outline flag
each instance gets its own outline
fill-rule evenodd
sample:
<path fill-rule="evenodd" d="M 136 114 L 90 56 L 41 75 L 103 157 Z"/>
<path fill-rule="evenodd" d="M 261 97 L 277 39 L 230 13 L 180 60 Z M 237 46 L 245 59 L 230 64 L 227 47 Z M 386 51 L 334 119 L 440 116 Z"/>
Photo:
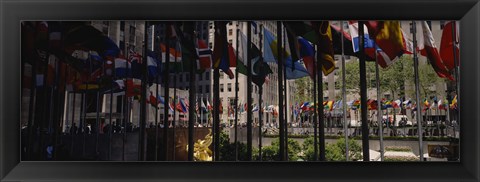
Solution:
<path fill-rule="evenodd" d="M 300 56 L 309 74 L 313 81 L 315 74 L 314 76 L 315 64 L 314 66 L 315 51 L 313 47 L 307 40 L 300 37 L 295 41 L 297 41 L 300 48 L 300 52 L 299 50 Z"/>
<path fill-rule="evenodd" d="M 174 62 L 176 58 L 177 62 L 178 62 L 182 60 L 182 56 L 181 51 L 178 50 L 173 47 L 169 47 L 169 56 L 170 62 Z M 164 63 L 166 59 L 166 45 L 162 43 L 160 44 L 160 48 L 162 52 L 162 57 L 161 59 Z"/>
<path fill-rule="evenodd" d="M 400 21 L 367 21 L 365 24 L 367 27 L 369 33 L 376 43 L 383 51 L 388 56 L 390 60 L 394 60 L 398 56 L 402 55 L 406 50 L 404 45 L 403 36 L 400 26 Z"/>
<path fill-rule="evenodd" d="M 177 72 L 181 72 L 185 69 L 184 68 L 182 60 L 182 52 L 177 49 L 173 47 L 170 47 L 169 50 L 169 65 L 170 73 Z M 162 52 L 162 55 L 161 60 L 164 64 L 166 61 L 166 45 L 162 43 L 161 45 L 160 43 L 160 48 Z"/>
<path fill-rule="evenodd" d="M 459 62 L 459 48 L 456 44 L 456 40 L 458 40 L 458 32 L 457 27 L 456 25 L 454 30 L 452 27 L 452 23 L 453 24 L 455 25 L 455 21 L 450 21 L 444 25 L 440 47 L 440 55 L 443 63 L 449 72 L 453 70 L 455 65 L 454 61 L 457 60 L 457 65 Z M 454 56 L 454 49 L 455 51 L 455 59 Z M 454 31 L 452 34 L 452 30 Z M 452 35 L 453 33 L 455 37 Z"/>
<path fill-rule="evenodd" d="M 331 111 L 333 110 L 333 105 L 334 101 L 328 101 L 327 104 L 328 109 Z"/>
<path fill-rule="evenodd" d="M 230 60 L 232 56 L 230 56 L 231 50 L 229 49 L 234 49 L 228 44 L 227 40 L 226 27 L 227 22 L 225 21 L 215 21 L 215 36 L 214 40 L 213 59 L 213 67 L 222 69 L 229 77 L 231 80 L 234 77 L 233 72 L 228 68 L 232 65 L 230 65 Z"/>
<path fill-rule="evenodd" d="M 453 80 L 452 76 L 443 63 L 436 47 L 435 44 L 432 33 L 430 30 L 426 21 L 422 21 L 422 24 L 423 36 L 420 36 L 418 43 L 419 50 L 421 50 L 422 54 L 423 55 L 427 57 L 430 63 L 435 71 L 439 77 L 443 78 L 447 78 L 451 80 Z"/>
<path fill-rule="evenodd" d="M 261 86 L 263 85 L 265 81 L 265 77 L 269 74 L 273 73 L 269 66 L 266 62 L 264 62 L 259 49 L 254 45 L 252 45 L 252 53 L 251 53 L 253 58 L 251 62 L 252 62 L 252 68 L 251 72 L 252 76 L 252 82 L 256 84 L 257 86 Z"/>
<path fill-rule="evenodd" d="M 353 52 L 359 52 L 360 47 L 359 43 L 359 39 L 358 22 L 356 21 L 349 21 L 349 28 L 352 39 L 351 45 L 352 43 Z M 369 34 L 368 31 L 364 31 L 364 47 L 366 52 L 368 51 L 372 52 L 372 49 L 374 52 L 375 44 L 374 39 L 371 39 Z M 365 24 L 364 26 L 364 30 L 367 30 L 367 26 Z"/>
<path fill-rule="evenodd" d="M 350 34 L 344 31 L 342 31 L 340 27 L 334 25 L 330 25 L 331 27 L 332 37 L 332 41 L 334 52 L 334 54 L 342 54 L 350 56 L 357 56 L 357 54 L 353 51 L 354 49 L 352 43 L 352 38 Z M 342 40 L 343 42 L 344 49 L 342 51 Z M 343 35 L 343 41 L 342 38 L 342 33 Z"/>
<path fill-rule="evenodd" d="M 204 102 L 203 103 L 203 99 L 201 99 L 201 107 L 204 112 L 208 112 L 207 108 Z"/>
<path fill-rule="evenodd" d="M 195 49 L 195 45 L 194 36 L 195 22 L 191 21 L 182 21 L 184 22 L 179 22 L 175 24 L 174 25 L 175 31 L 178 38 L 181 44 L 180 44 L 182 52 L 182 61 L 184 70 L 188 70 L 191 66 L 196 66 L 195 62 L 199 58 L 197 54 L 197 50 Z M 182 29 L 179 29 L 181 25 Z M 199 68 L 194 68 L 197 69 Z"/>
<path fill-rule="evenodd" d="M 151 82 L 154 80 L 156 80 L 155 82 L 158 83 L 160 83 L 161 72 L 161 61 L 158 60 L 158 57 L 155 52 L 148 50 L 147 51 L 147 62 L 148 78 L 150 81 Z M 158 80 L 157 80 L 157 76 L 160 79 Z"/>
<path fill-rule="evenodd" d="M 316 44 L 318 43 L 320 39 L 318 33 L 320 32 L 314 27 L 314 23 L 309 21 L 285 21 L 283 23 L 287 29 L 287 31 L 291 31 L 294 35 L 303 37 L 304 38 L 311 42 Z"/>
<path fill-rule="evenodd" d="M 127 97 L 134 97 L 138 98 L 141 94 L 141 80 L 133 78 L 129 79 L 127 79 L 125 84 L 127 89 L 126 92 Z"/>
<path fill-rule="evenodd" d="M 456 94 L 450 105 L 450 108 L 455 109 L 456 109 L 457 105 L 457 97 Z"/>
<path fill-rule="evenodd" d="M 400 108 L 402 102 L 401 101 L 397 99 L 398 100 L 396 100 L 393 102 L 392 103 L 393 108 Z"/>
<path fill-rule="evenodd" d="M 187 113 L 188 111 L 188 107 L 185 102 L 183 98 L 180 98 L 179 101 L 176 106 L 177 111 L 184 113 Z"/>
<path fill-rule="evenodd" d="M 300 47 L 298 40 L 300 37 L 295 34 L 289 27 L 286 27 L 287 32 L 287 36 L 289 47 L 289 48 L 291 55 L 293 61 L 297 61 L 301 59 L 300 50 L 299 51 Z"/>
<path fill-rule="evenodd" d="M 305 102 L 299 107 L 303 110 L 301 111 L 305 111 L 309 109 L 308 105 L 309 107 L 309 102 Z"/>
<path fill-rule="evenodd" d="M 378 106 L 377 100 L 372 99 L 368 99 L 367 102 L 367 106 L 368 110 L 376 110 L 378 109 L 377 105 Z"/>
<path fill-rule="evenodd" d="M 237 64 L 236 62 L 236 69 L 237 69 L 239 73 L 246 75 L 247 75 L 247 51 L 248 47 L 247 42 L 247 38 L 245 34 L 243 32 L 239 31 L 239 35 L 238 36 L 240 40 L 236 40 L 239 41 L 238 45 L 238 49 L 237 51 L 239 52 Z"/>
<path fill-rule="evenodd" d="M 285 63 L 284 66 L 286 66 L 286 78 L 289 79 L 295 79 L 303 77 L 308 76 L 308 72 L 305 67 L 300 62 L 296 61 L 292 62 L 293 61 L 289 54 L 284 49 L 284 59 Z M 267 62 L 277 62 L 278 65 L 278 63 L 277 59 L 278 55 L 277 51 L 277 41 L 275 37 L 274 37 L 272 33 L 265 29 L 264 30 L 264 38 L 265 42 L 264 47 L 264 61 Z M 292 68 L 292 63 L 294 67 Z"/>
<path fill-rule="evenodd" d="M 360 100 L 355 100 L 352 105 L 357 108 L 361 107 L 360 106 Z"/>
<path fill-rule="evenodd" d="M 199 112 L 199 108 L 198 99 L 196 103 L 195 101 L 195 110 L 198 115 Z"/>
<path fill-rule="evenodd" d="M 426 98 L 425 98 L 423 102 L 424 106 L 426 109 L 430 107 L 430 104 Z"/>
<path fill-rule="evenodd" d="M 392 108 L 393 107 L 392 102 L 391 100 L 385 100 L 384 104 L 384 108 L 387 109 L 388 108 Z"/>
<path fill-rule="evenodd" d="M 143 74 L 142 67 L 143 62 L 142 55 L 139 54 L 139 53 L 132 50 L 130 50 L 129 57 L 131 65 L 131 69 L 127 71 L 131 71 L 132 77 L 134 78 L 141 79 Z"/>
<path fill-rule="evenodd" d="M 213 108 L 210 104 L 207 98 L 207 109 L 211 111 L 212 109 L 213 111 Z"/>
<path fill-rule="evenodd" d="M 444 110 L 445 108 L 442 102 L 442 100 L 441 98 L 438 102 L 438 106 L 437 104 L 439 110 Z"/>
<path fill-rule="evenodd" d="M 254 108 L 253 106 L 252 112 L 256 112 L 260 110 L 259 109 L 258 105 L 254 104 Z"/>
<path fill-rule="evenodd" d="M 150 90 L 150 98 L 148 100 L 150 104 L 151 105 L 156 109 L 158 109 L 158 103 L 161 103 L 157 100 L 157 96 L 156 98 Z"/>
<path fill-rule="evenodd" d="M 100 56 L 105 57 L 116 57 L 120 54 L 120 50 L 116 44 L 108 37 L 103 34 L 103 33 L 92 26 L 79 23 L 80 24 L 76 24 L 72 22 L 70 25 L 65 28 L 65 35 L 63 38 L 63 42 L 64 48 L 66 52 L 70 53 L 74 50 L 81 49 L 87 51 L 93 51 L 97 52 Z"/>
<path fill-rule="evenodd" d="M 212 52 L 209 48 L 205 40 L 198 39 L 197 42 L 198 48 L 196 48 L 199 59 L 197 59 L 197 68 L 201 70 L 210 69 L 212 66 Z"/>
<path fill-rule="evenodd" d="M 321 62 L 324 75 L 328 75 L 334 71 L 335 69 L 335 61 L 333 55 L 334 54 L 333 49 L 332 38 L 332 34 L 329 22 L 327 21 L 319 21 L 314 24 L 318 24 L 319 37 L 319 41 L 316 44 L 318 45 L 317 54 L 317 61 Z"/>
<path fill-rule="evenodd" d="M 371 36 L 369 32 L 375 32 L 379 27 L 375 24 L 370 21 L 364 25 L 364 29 L 370 31 L 364 31 L 365 49 L 366 59 L 373 61 L 377 60 L 379 65 L 383 68 L 386 68 L 394 62 L 399 59 L 399 58 L 403 53 L 407 53 L 411 54 L 413 51 L 413 43 L 407 39 L 405 33 L 400 28 L 401 34 L 401 39 L 402 45 L 405 50 L 397 53 L 399 54 L 389 55 L 394 53 L 388 53 L 392 51 L 384 52 L 380 45 L 375 43 L 375 36 Z M 349 21 L 349 28 L 352 35 L 354 52 L 358 52 L 359 51 L 358 32 L 358 21 Z M 384 41 L 382 47 L 389 48 L 392 46 Z M 397 27 L 393 25 L 394 32 L 397 32 Z M 356 55 L 358 58 L 358 53 Z"/>
<path fill-rule="evenodd" d="M 174 102 L 175 102 L 174 99 L 170 98 L 168 99 L 170 100 L 168 106 L 169 104 L 169 108 L 170 112 L 174 112 L 174 107 L 175 109 Z"/>

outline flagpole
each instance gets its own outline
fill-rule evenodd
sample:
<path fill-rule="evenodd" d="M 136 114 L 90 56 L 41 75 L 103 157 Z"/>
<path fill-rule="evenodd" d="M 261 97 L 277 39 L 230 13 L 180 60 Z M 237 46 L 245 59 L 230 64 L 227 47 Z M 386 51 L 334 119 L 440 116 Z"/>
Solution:
<path fill-rule="evenodd" d="M 377 50 L 375 50 L 375 58 L 376 63 L 375 65 L 376 73 L 376 77 L 377 97 L 377 121 L 379 129 L 380 147 L 380 153 L 381 161 L 384 161 L 384 148 L 383 133 L 383 128 L 382 117 L 381 94 L 380 82 L 379 69 L 379 65 L 378 67 L 379 61 L 377 57 Z M 388 118 L 388 112 L 387 114 L 387 120 Z"/>
<path fill-rule="evenodd" d="M 366 104 L 367 100 L 367 96 L 366 73 L 366 65 L 365 52 L 364 45 L 365 47 L 364 36 L 364 23 L 361 21 L 358 22 L 359 34 L 359 48 L 360 54 L 359 58 L 360 70 L 360 80 L 361 106 L 362 138 L 363 160 L 364 161 L 370 161 L 369 154 L 369 131 L 367 117 L 367 106 Z"/>
<path fill-rule="evenodd" d="M 317 95 L 318 105 L 323 107 L 317 111 L 319 111 L 318 114 L 319 142 L 319 160 L 321 161 L 325 161 L 326 159 L 325 154 L 326 156 L 325 145 L 325 132 L 324 127 L 325 129 L 325 125 L 324 118 L 325 120 L 324 113 L 324 109 L 323 104 L 324 100 L 323 95 L 323 76 L 322 71 L 323 67 L 323 63 L 319 57 L 320 54 L 317 52 L 316 60 L 317 64 L 317 68 L 318 72 L 316 73 L 317 75 L 317 91 L 318 97 Z M 318 41 L 315 46 L 316 46 L 318 52 Z M 320 24 L 320 30 L 318 31 L 321 31 L 321 26 Z"/>
<path fill-rule="evenodd" d="M 146 136 L 146 120 L 147 116 L 146 107 L 146 96 L 148 72 L 147 48 L 148 36 L 148 30 L 149 26 L 150 26 L 148 21 L 144 21 L 144 31 L 143 56 L 143 62 L 142 66 L 143 66 L 142 70 L 143 70 L 141 89 L 140 108 L 139 137 L 139 157 L 138 161 L 145 161 L 146 159 L 146 140 L 145 142 Z"/>
<path fill-rule="evenodd" d="M 343 21 L 340 21 L 341 32 L 341 36 L 342 56 L 342 94 L 343 102 L 342 100 L 343 108 L 342 106 L 343 112 L 343 119 L 344 123 L 343 124 L 345 139 L 346 143 L 345 141 L 346 149 L 345 148 L 346 155 L 346 161 L 349 161 L 349 150 L 348 133 L 348 129 L 346 113 L 347 112 L 346 103 L 346 78 L 345 62 L 344 51 L 344 44 L 343 25 Z"/>
<path fill-rule="evenodd" d="M 282 109 L 284 109 L 284 115 L 285 133 L 285 160 L 287 161 L 289 160 L 288 149 L 288 107 L 287 90 L 286 79 L 287 81 L 286 74 L 286 61 L 285 59 L 285 64 L 283 67 L 284 71 L 283 78 L 283 86 L 282 84 L 283 89 L 283 93 L 282 97 L 284 97 L 284 101 Z M 286 47 L 286 35 L 285 28 L 283 25 L 282 29 L 283 39 L 282 38 L 283 42 L 282 51 L 285 51 Z M 292 59 L 292 63 L 293 65 L 293 61 Z"/>
<path fill-rule="evenodd" d="M 88 91 L 90 77 L 92 72 L 92 65 L 91 54 L 89 50 L 88 55 L 89 67 L 89 75 L 87 79 L 84 95 L 83 100 L 83 120 L 82 125 L 83 123 L 82 129 L 83 143 L 82 157 L 85 157 L 86 147 L 85 145 L 86 141 L 85 130 L 86 124 L 87 106 L 87 101 L 86 99 Z"/>
<path fill-rule="evenodd" d="M 43 60 L 44 61 L 43 65 L 45 70 L 43 70 L 44 74 L 42 75 L 44 76 L 42 81 L 43 83 L 43 90 L 42 88 L 43 94 L 43 98 L 42 100 L 44 105 L 47 105 L 47 101 L 49 96 L 48 93 L 47 83 L 48 75 L 49 55 L 49 54 L 48 50 L 43 50 L 42 52 L 45 54 Z M 38 147 L 39 153 L 39 159 L 44 159 L 44 152 L 45 154 L 44 145 L 44 132 L 40 132 L 40 142 L 39 140 L 40 146 Z M 42 123 L 38 123 L 41 125 L 38 127 L 42 128 L 44 126 L 40 126 L 46 121 L 49 121 L 49 117 L 47 113 L 47 111 L 48 107 L 44 107 L 43 110 L 43 119 L 44 119 Z M 42 59 L 42 57 L 40 56 L 41 58 L 39 59 Z M 48 45 L 49 44 L 45 45 L 48 46 Z"/>
<path fill-rule="evenodd" d="M 27 149 L 25 159 L 32 160 L 33 140 L 33 129 L 34 111 L 35 107 L 34 107 L 36 99 L 36 67 L 37 61 L 32 61 L 31 64 L 31 80 L 29 102 L 28 117 L 28 121 L 27 125 L 28 129 L 28 133 L 27 138 L 28 136 L 26 151 Z M 33 29 L 35 27 L 30 27 L 28 28 Z M 23 28 L 27 28 L 28 27 L 21 27 Z M 25 62 L 24 65 L 26 64 Z"/>
<path fill-rule="evenodd" d="M 282 43 L 281 45 L 282 39 L 282 35 L 281 22 L 277 20 L 277 50 L 278 58 L 277 56 L 278 62 L 278 90 L 279 102 L 278 100 L 279 108 L 279 138 L 280 136 L 279 149 L 280 161 L 284 161 L 285 159 L 285 131 L 283 105 L 283 88 L 282 84 L 283 74 L 283 67 L 284 65 L 283 58 Z M 246 93 L 250 93 L 251 89 L 250 91 Z M 250 66 L 249 69 L 250 71 Z"/>
<path fill-rule="evenodd" d="M 193 139 L 194 131 L 195 109 L 195 105 L 196 95 L 195 96 L 196 88 L 195 83 L 196 76 L 195 71 L 196 69 L 195 64 L 192 64 L 189 71 L 190 72 L 189 77 L 190 77 L 189 82 L 189 109 L 188 136 L 188 159 L 189 161 L 193 161 L 194 159 L 193 155 L 194 151 L 194 143 Z M 193 27 L 191 29 L 185 30 L 186 28 L 184 27 L 184 31 L 189 31 L 185 33 L 187 33 L 193 36 L 195 36 Z M 196 28 L 196 21 L 195 23 L 191 22 L 187 22 L 190 26 L 195 26 Z M 190 58 L 192 63 L 194 62 L 194 56 L 193 56 L 191 57 Z M 195 40 L 195 38 L 192 39 Z M 186 22 L 184 25 L 185 26 Z"/>
<path fill-rule="evenodd" d="M 71 138 L 70 155 L 71 157 L 73 153 L 74 139 L 74 134 L 76 137 L 76 133 L 78 130 L 78 128 L 72 130 L 74 124 L 75 124 L 74 118 L 75 116 L 75 110 L 76 98 L 76 94 L 77 93 L 73 92 L 73 96 L 72 109 L 72 119 L 71 124 L 72 122 L 71 126 L 72 125 L 69 134 L 70 132 Z M 71 130 L 72 131 L 74 132 L 72 134 Z"/>
<path fill-rule="evenodd" d="M 169 66 L 170 62 L 170 37 L 172 33 L 172 26 L 171 22 L 166 22 L 165 25 L 165 48 L 166 46 L 165 55 L 165 64 L 164 77 L 163 75 L 164 81 L 163 79 L 164 85 L 164 98 L 169 100 L 169 76 L 170 70 Z M 165 157 L 164 161 L 168 161 L 168 131 L 169 107 L 164 106 L 164 110 L 163 129 L 163 149 Z M 176 52 L 174 56 L 176 59 Z M 168 100 L 168 104 L 170 103 Z M 175 79 L 174 84 L 176 81 Z"/>
<path fill-rule="evenodd" d="M 238 77 L 238 66 L 235 69 L 235 108 L 236 106 L 235 113 L 234 129 L 235 131 L 234 135 L 235 153 L 235 161 L 238 161 L 238 118 L 238 92 L 239 88 Z M 236 61 L 237 65 L 238 65 L 238 61 L 239 51 L 238 52 L 239 45 L 239 41 L 238 39 L 240 31 L 238 28 L 239 24 L 238 20 L 236 23 Z"/>
<path fill-rule="evenodd" d="M 129 59 L 129 54 L 130 50 L 126 50 L 129 49 L 129 45 L 128 47 L 125 47 L 126 61 L 126 72 L 124 84 L 125 86 L 123 98 L 120 98 L 122 101 L 121 109 L 123 116 L 122 120 L 123 124 L 122 151 L 122 160 L 125 161 L 125 151 L 126 133 L 126 126 L 128 114 L 127 112 L 128 104 L 128 95 L 127 97 L 128 84 L 129 64 L 130 60 Z M 125 42 L 126 42 L 125 39 L 126 39 L 124 35 L 123 40 Z M 125 24 L 124 22 L 124 27 L 122 28 L 125 28 Z M 121 21 L 121 23 L 123 22 L 125 21 Z M 118 112 L 118 108 L 117 106 L 117 110 Z M 118 124 L 119 126 L 122 124 Z"/>
<path fill-rule="evenodd" d="M 213 103 L 214 101 L 213 110 L 213 121 L 212 125 L 214 136 L 213 134 L 214 140 L 214 145 L 213 149 L 214 149 L 213 161 L 218 161 L 219 159 L 219 149 L 220 143 L 219 145 L 220 140 L 220 136 L 219 128 L 220 122 L 219 113 L 220 109 L 219 107 L 220 103 L 219 96 L 219 79 L 220 75 L 218 66 L 214 66 L 214 73 L 213 80 L 214 78 L 213 92 L 214 96 L 212 97 L 214 98 Z M 222 24 L 221 23 L 215 22 L 215 36 L 223 36 L 221 32 L 216 32 L 220 30 L 220 27 L 216 27 Z M 219 60 L 215 60 L 213 61 L 217 61 Z"/>
<path fill-rule="evenodd" d="M 457 44 L 456 27 L 456 21 L 453 21 L 452 24 L 452 34 L 453 52 L 454 61 L 455 73 L 456 88 L 457 104 L 457 122 L 460 128 L 460 101 L 461 103 L 460 94 L 460 79 L 459 60 L 457 60 L 457 54 L 455 49 Z M 458 149 L 460 153 L 460 148 L 458 148 Z M 455 134 L 455 130 L 454 129 L 454 134 Z M 456 137 L 455 135 L 453 136 Z"/>
<path fill-rule="evenodd" d="M 252 108 L 252 79 L 252 75 L 251 71 L 252 67 L 252 55 L 251 50 L 252 46 L 251 37 L 251 22 L 247 20 L 247 74 L 247 161 L 251 161 L 252 159 L 252 119 L 253 115 Z"/>
<path fill-rule="evenodd" d="M 419 80 L 418 63 L 417 51 L 413 52 L 414 65 L 415 85 L 417 106 L 416 111 L 417 112 L 416 116 L 418 132 L 419 144 L 419 151 L 420 161 L 423 161 L 423 147 L 422 120 L 422 114 L 420 104 L 420 90 L 419 86 L 420 82 Z M 413 43 L 413 47 L 417 47 L 416 32 L 416 22 L 412 20 L 412 25 Z"/>
<path fill-rule="evenodd" d="M 112 122 L 113 104 L 113 84 L 113 79 L 112 80 L 112 81 L 110 89 L 110 103 L 109 112 L 110 110 L 109 119 L 109 123 L 108 134 L 109 140 L 108 145 L 109 143 L 108 150 L 108 160 L 111 160 L 112 146 L 112 131 L 113 127 Z M 112 78 L 116 77 L 116 73 L 114 68 L 112 68 Z M 115 65 L 115 61 L 113 58 L 113 65 Z"/>
<path fill-rule="evenodd" d="M 314 110 L 313 115 L 313 119 L 314 139 L 314 161 L 318 161 L 319 154 L 318 149 L 319 149 L 318 142 L 318 119 L 317 117 L 319 112 L 323 112 L 324 111 L 320 109 L 320 102 L 318 102 L 317 97 L 317 89 L 318 79 L 320 79 L 317 73 L 317 69 L 313 69 L 313 91 L 312 89 L 313 94 Z M 317 58 L 317 60 L 313 62 L 315 68 L 319 63 Z M 315 53 L 317 53 L 317 45 L 315 45 L 314 48 Z M 317 106 L 315 106 L 315 101 L 317 104 Z M 323 104 L 322 107 L 323 109 Z"/>
<path fill-rule="evenodd" d="M 259 107 L 259 142 L 259 161 L 262 161 L 262 125 L 263 119 L 262 121 L 263 112 L 265 112 L 265 110 L 262 111 L 263 91 L 263 84 L 259 86 Z M 259 39 L 260 57 L 262 54 L 262 34 L 263 24 L 261 24 L 260 27 L 259 35 Z M 263 62 L 263 59 L 261 59 L 259 60 Z"/>
<path fill-rule="evenodd" d="M 160 108 L 158 105 L 159 100 L 161 96 L 160 97 L 159 90 L 160 79 L 159 75 L 161 74 L 160 66 L 158 65 L 157 66 L 156 82 L 155 95 L 156 99 L 157 99 L 155 104 L 157 105 L 155 112 L 155 153 L 154 160 L 157 161 L 158 161 L 158 147 L 159 149 L 158 140 L 158 117 L 159 117 L 158 113 Z M 165 102 L 166 98 L 164 98 L 164 109 L 167 108 L 167 103 L 169 103 L 168 100 L 166 101 Z M 160 58 L 162 58 L 162 52 L 160 49 Z M 152 45 L 152 50 L 156 50 L 155 49 Z M 161 63 L 162 59 L 161 61 L 160 59 L 160 63 L 157 64 L 162 64 Z M 156 26 L 158 25 L 154 25 L 154 29 Z M 153 33 L 156 31 L 152 31 Z M 167 79 L 169 78 L 165 78 L 163 79 Z"/>
<path fill-rule="evenodd" d="M 174 72 L 173 91 L 173 101 L 174 105 L 172 119 L 171 126 L 172 124 L 172 139 L 173 157 L 172 157 L 174 162 L 175 161 L 176 149 L 176 112 L 175 105 L 177 90 L 177 70 L 178 69 L 174 68 Z M 175 47 L 178 52 L 178 42 L 179 41 L 175 40 Z M 175 53 L 174 60 L 176 66 L 177 63 L 177 58 L 176 54 L 178 53 Z M 168 124 L 168 120 L 165 120 L 164 128 L 165 127 L 169 127 Z M 167 111 L 167 116 L 169 115 Z M 169 76 L 169 72 L 168 70 L 168 74 Z"/>

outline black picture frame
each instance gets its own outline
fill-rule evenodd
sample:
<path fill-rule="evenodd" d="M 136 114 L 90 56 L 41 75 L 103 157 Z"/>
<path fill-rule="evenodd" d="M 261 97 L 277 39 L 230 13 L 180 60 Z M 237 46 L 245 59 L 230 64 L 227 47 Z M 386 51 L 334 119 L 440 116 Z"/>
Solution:
<path fill-rule="evenodd" d="M 480 26 L 480 4 L 478 0 L 363 0 L 356 1 L 348 0 L 326 0 L 322 1 L 308 0 L 198 0 L 156 1 L 142 0 L 138 1 L 128 0 L 89 0 L 85 1 L 73 0 L 2 0 L 0 4 L 0 40 L 1 44 L 0 55 L 0 180 L 5 181 L 115 181 L 123 180 L 140 181 L 150 180 L 157 181 L 297 181 L 425 181 L 480 181 L 479 121 L 479 96 Z M 435 20 L 460 20 L 461 39 L 461 110 L 460 115 L 462 119 L 460 149 L 461 162 L 444 163 L 440 162 L 412 162 L 408 163 L 372 162 L 219 162 L 212 163 L 204 162 L 26 162 L 20 162 L 20 132 L 19 128 L 20 114 L 20 20 L 146 20 L 252 20 L 256 19 L 273 20 L 316 20 L 381 19 L 420 20 L 424 19 Z"/>

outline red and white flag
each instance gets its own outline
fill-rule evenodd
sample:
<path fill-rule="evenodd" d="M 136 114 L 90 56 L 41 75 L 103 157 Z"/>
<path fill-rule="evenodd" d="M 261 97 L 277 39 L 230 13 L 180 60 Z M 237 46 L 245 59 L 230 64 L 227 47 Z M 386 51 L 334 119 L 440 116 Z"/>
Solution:
<path fill-rule="evenodd" d="M 197 51 L 199 58 L 197 61 L 197 68 L 200 69 L 207 69 L 212 67 L 212 52 L 204 40 L 198 39 L 197 42 L 198 46 Z"/>
<path fill-rule="evenodd" d="M 456 60 L 458 65 L 459 61 L 459 48 L 457 43 L 458 37 L 458 26 L 455 26 L 455 20 L 450 22 L 444 25 L 441 42 L 440 47 L 440 55 L 442 59 L 443 63 L 449 71 L 453 70 L 455 65 L 454 61 Z M 455 59 L 454 56 L 454 46 L 455 48 Z M 454 25 L 456 29 L 452 29 Z"/>
<path fill-rule="evenodd" d="M 436 48 L 434 39 L 431 31 L 426 21 L 422 21 L 421 25 L 422 23 L 423 36 L 420 36 L 418 42 L 418 47 L 421 52 L 421 54 L 427 57 L 430 63 L 435 71 L 439 77 L 443 78 L 447 78 L 451 80 L 453 80 L 452 76 L 443 63 L 437 48 Z"/>

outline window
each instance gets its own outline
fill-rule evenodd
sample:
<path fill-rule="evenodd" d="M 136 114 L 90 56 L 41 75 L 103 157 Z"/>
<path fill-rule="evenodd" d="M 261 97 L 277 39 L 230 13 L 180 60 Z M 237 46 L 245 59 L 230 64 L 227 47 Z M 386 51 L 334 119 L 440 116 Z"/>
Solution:
<path fill-rule="evenodd" d="M 202 93 L 202 86 L 199 86 L 198 89 L 197 93 L 198 91 L 198 93 Z"/>
<path fill-rule="evenodd" d="M 233 29 L 229 29 L 228 31 L 228 35 L 231 36 L 233 35 Z"/>
<path fill-rule="evenodd" d="M 442 29 L 442 31 L 445 26 L 445 21 L 440 21 L 440 29 Z"/>
<path fill-rule="evenodd" d="M 210 72 L 208 70 L 205 74 L 205 80 L 209 80 L 210 76 Z"/>
<path fill-rule="evenodd" d="M 201 73 L 197 78 L 201 81 L 202 81 L 203 77 L 203 75 Z"/>
<path fill-rule="evenodd" d="M 179 82 L 183 82 L 183 74 L 180 74 L 179 77 Z"/>
<path fill-rule="evenodd" d="M 220 86 L 220 92 L 224 92 L 224 84 L 220 84 L 219 88 Z"/>
<path fill-rule="evenodd" d="M 220 76 L 220 79 L 223 79 L 224 77 L 223 71 L 220 70 L 219 72 Z"/>
<path fill-rule="evenodd" d="M 233 44 L 233 40 L 231 39 L 229 39 L 228 42 L 231 46 Z"/>
<path fill-rule="evenodd" d="M 234 23 L 231 21 L 230 20 L 229 25 L 232 25 Z"/>
<path fill-rule="evenodd" d="M 135 42 L 135 33 L 136 27 L 132 25 L 130 25 L 129 32 L 129 42 L 132 44 L 136 43 Z"/>
<path fill-rule="evenodd" d="M 209 93 L 210 92 L 210 88 L 209 85 L 206 85 L 205 88 L 205 93 Z"/>
<path fill-rule="evenodd" d="M 409 23 L 410 29 L 410 33 L 413 33 L 413 24 L 411 23 Z"/>
<path fill-rule="evenodd" d="M 231 92 L 232 90 L 232 85 L 233 84 L 229 83 L 228 82 L 227 87 L 228 92 Z"/>
<path fill-rule="evenodd" d="M 120 21 L 120 31 L 124 31 L 125 29 L 125 21 Z"/>
<path fill-rule="evenodd" d="M 185 79 L 188 83 L 190 81 L 190 77 L 189 73 L 187 73 Z"/>

